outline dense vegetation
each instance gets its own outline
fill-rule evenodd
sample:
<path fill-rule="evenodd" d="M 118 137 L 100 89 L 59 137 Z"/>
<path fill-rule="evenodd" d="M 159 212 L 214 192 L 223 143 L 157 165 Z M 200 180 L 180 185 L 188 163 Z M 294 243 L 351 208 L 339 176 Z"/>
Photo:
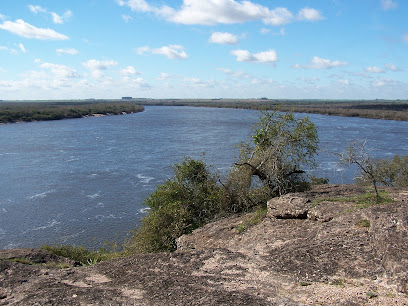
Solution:
<path fill-rule="evenodd" d="M 214 99 L 210 100 L 188 99 L 152 99 L 147 100 L 136 100 L 144 105 L 163 105 L 186 106 L 206 107 L 227 108 L 236 108 L 262 110 L 274 110 L 279 106 L 282 111 L 291 111 L 299 113 L 313 113 L 317 114 L 367 118 L 378 119 L 386 119 L 391 120 L 408 121 L 408 100 L 311 100 L 297 100 L 275 99 Z"/>
<path fill-rule="evenodd" d="M 128 102 L 127 103 L 121 102 L 100 101 L 98 102 L 0 102 L 0 123 L 6 123 L 23 122 L 36 121 L 53 120 L 77 118 L 99 114 L 107 115 L 109 114 L 116 115 L 124 113 L 133 113 L 143 111 L 143 106 Z"/>

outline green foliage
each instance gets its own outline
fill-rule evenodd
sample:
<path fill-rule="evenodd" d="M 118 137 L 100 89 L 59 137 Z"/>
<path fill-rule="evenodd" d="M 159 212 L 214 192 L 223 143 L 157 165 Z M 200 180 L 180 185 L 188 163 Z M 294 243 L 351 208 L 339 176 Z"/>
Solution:
<path fill-rule="evenodd" d="M 355 208 L 360 209 L 367 208 L 374 205 L 386 204 L 390 204 L 395 203 L 393 199 L 387 192 L 383 191 L 378 191 L 378 195 L 372 192 L 369 192 L 355 196 L 347 197 L 339 197 L 323 198 L 316 200 L 311 203 L 311 207 L 314 207 L 325 201 L 332 202 L 350 202 L 356 204 Z"/>
<path fill-rule="evenodd" d="M 172 251 L 176 250 L 176 239 L 182 235 L 186 234 L 212 220 L 220 211 L 220 202 L 221 188 L 216 184 L 216 180 L 208 171 L 204 162 L 191 159 L 185 159 L 182 163 L 174 165 L 174 177 L 168 180 L 162 185 L 145 200 L 145 204 L 151 208 L 148 215 L 142 220 L 142 224 L 140 228 L 135 230 L 133 237 L 126 243 L 125 248 L 127 251 L 144 253 L 149 252 Z"/>
<path fill-rule="evenodd" d="M 400 187 L 408 187 L 408 154 L 404 156 L 395 155 L 392 159 L 381 159 L 373 161 L 373 175 L 377 181 L 381 184 L 385 186 Z M 358 179 L 360 183 L 366 184 L 370 179 L 367 175 L 363 173 L 362 177 Z"/>
<path fill-rule="evenodd" d="M 371 292 L 367 292 L 367 297 L 371 299 L 374 298 L 378 297 L 378 293 L 370 291 Z"/>
<path fill-rule="evenodd" d="M 142 106 L 130 102 L 126 103 L 120 102 L 102 102 L 86 102 L 12 102 L 0 103 L 0 123 L 26 122 L 33 121 L 55 120 L 64 119 L 79 118 L 95 114 L 118 114 L 144 111 Z"/>
<path fill-rule="evenodd" d="M 114 258 L 119 257 L 120 253 L 113 252 L 109 252 L 109 251 L 105 249 L 101 249 L 97 251 L 91 251 L 82 246 L 62 245 L 56 245 L 54 246 L 46 245 L 40 248 L 52 254 L 64 257 L 69 258 L 83 265 L 89 265 L 94 264 L 98 262 Z"/>
<path fill-rule="evenodd" d="M 248 219 L 244 221 L 236 227 L 237 232 L 240 233 L 244 232 L 246 230 L 250 227 L 255 225 L 261 223 L 264 218 L 266 217 L 267 213 L 267 207 L 263 206 L 259 206 L 251 215 Z"/>
<path fill-rule="evenodd" d="M 350 165 L 354 164 L 358 166 L 361 172 L 362 176 L 367 178 L 367 180 L 373 187 L 377 197 L 379 197 L 377 186 L 378 182 L 377 178 L 374 173 L 373 160 L 367 152 L 365 147 L 366 147 L 367 140 L 361 142 L 359 141 L 354 141 L 350 143 L 343 152 L 339 154 L 340 160 L 340 164 L 346 165 Z"/>
<path fill-rule="evenodd" d="M 369 220 L 365 219 L 361 219 L 363 220 L 358 220 L 360 221 L 356 222 L 356 226 L 362 228 L 370 228 L 371 224 Z"/>
<path fill-rule="evenodd" d="M 307 167 L 312 168 L 316 166 L 314 157 L 317 153 L 319 140 L 315 126 L 308 117 L 300 118 L 296 118 L 292 112 L 283 113 L 276 111 L 262 111 L 261 115 L 258 123 L 254 126 L 252 138 L 248 143 L 242 145 L 239 161 L 236 165 L 241 172 L 241 176 L 246 176 L 245 182 L 247 182 L 246 187 L 248 190 L 248 182 L 252 182 L 252 177 L 255 176 L 259 178 L 263 185 L 268 187 L 271 193 L 275 193 L 279 195 L 295 190 L 303 189 L 308 186 L 303 171 L 300 167 Z"/>
<path fill-rule="evenodd" d="M 327 184 L 329 183 L 329 179 L 328 178 L 324 178 L 312 176 L 310 176 L 310 184 L 313 185 L 322 185 Z"/>

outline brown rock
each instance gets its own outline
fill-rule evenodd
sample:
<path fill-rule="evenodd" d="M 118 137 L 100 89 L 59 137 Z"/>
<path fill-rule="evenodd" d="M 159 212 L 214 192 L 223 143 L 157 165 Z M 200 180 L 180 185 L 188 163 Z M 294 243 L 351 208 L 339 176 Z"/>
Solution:
<path fill-rule="evenodd" d="M 271 199 L 267 203 L 268 211 L 268 215 L 280 219 L 306 219 L 310 204 L 310 199 L 298 196 L 292 194 L 288 194 L 283 196 Z"/>

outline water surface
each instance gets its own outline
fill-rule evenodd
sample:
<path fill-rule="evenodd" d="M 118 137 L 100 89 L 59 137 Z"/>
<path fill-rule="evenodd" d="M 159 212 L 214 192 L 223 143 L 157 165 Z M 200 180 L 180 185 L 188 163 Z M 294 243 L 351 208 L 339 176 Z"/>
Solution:
<path fill-rule="evenodd" d="M 256 122 L 259 113 L 249 110 L 147 106 L 144 112 L 129 115 L 4 125 L 0 126 L 0 170 L 2 174 L 0 181 L 0 248 L 33 247 L 45 244 L 67 243 L 99 248 L 106 241 L 122 241 L 129 230 L 138 226 L 140 218 L 147 212 L 142 202 L 156 187 L 172 175 L 171 165 L 182 161 L 183 157 L 203 158 L 216 169 L 224 173 L 229 169 L 238 153 L 234 145 L 246 140 L 251 132 L 250 126 Z M 313 174 L 330 178 L 330 183 L 352 183 L 356 170 L 339 167 L 333 153 L 342 151 L 350 140 L 369 139 L 368 147 L 372 148 L 371 154 L 380 158 L 391 157 L 395 154 L 408 154 L 408 123 L 403 122 L 315 115 L 308 115 L 318 128 L 322 151 L 318 157 L 319 169 Z"/>

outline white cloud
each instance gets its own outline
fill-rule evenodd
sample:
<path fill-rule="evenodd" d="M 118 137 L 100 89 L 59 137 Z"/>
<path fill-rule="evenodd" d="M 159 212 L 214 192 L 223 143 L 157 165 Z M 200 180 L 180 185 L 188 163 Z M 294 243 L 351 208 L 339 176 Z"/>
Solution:
<path fill-rule="evenodd" d="M 261 34 L 266 34 L 270 32 L 271 30 L 267 28 L 261 28 L 260 31 Z"/>
<path fill-rule="evenodd" d="M 112 60 L 101 61 L 95 60 L 88 60 L 87 62 L 83 63 L 83 66 L 88 69 L 91 70 L 106 70 L 111 67 L 113 66 L 117 66 L 118 64 L 116 61 Z"/>
<path fill-rule="evenodd" d="M 184 0 L 181 8 L 177 10 L 166 5 L 160 6 L 151 5 L 146 0 L 117 0 L 117 3 L 122 6 L 129 6 L 131 10 L 148 13 L 152 13 L 167 20 L 175 23 L 188 24 L 213 25 L 218 24 L 231 24 L 259 20 L 270 25 L 281 25 L 289 23 L 295 19 L 293 14 L 287 8 L 279 7 L 272 9 L 265 6 L 248 1 L 224 0 L 213 0 L 209 1 L 197 0 Z M 299 13 L 298 18 L 302 20 L 316 21 L 323 18 L 318 10 L 310 8 L 304 8 Z"/>
<path fill-rule="evenodd" d="M 387 64 L 385 64 L 386 69 L 388 69 L 388 70 L 396 72 L 396 71 L 400 71 L 403 70 L 399 67 L 391 63 Z"/>
<path fill-rule="evenodd" d="M 238 62 L 246 62 L 265 63 L 269 63 L 274 64 L 278 60 L 276 51 L 272 49 L 270 49 L 270 50 L 254 54 L 251 54 L 249 51 L 245 50 L 235 50 L 231 51 L 231 54 L 233 54 Z"/>
<path fill-rule="evenodd" d="M 162 72 L 160 73 L 160 77 L 156 78 L 159 80 L 163 80 L 162 81 L 170 79 L 171 77 L 168 73 Z"/>
<path fill-rule="evenodd" d="M 174 10 L 170 7 L 165 5 L 161 7 L 158 7 L 150 5 L 144 0 L 129 0 L 125 1 L 121 0 L 117 0 L 117 3 L 121 6 L 126 6 L 130 7 L 132 11 L 148 12 L 153 13 L 159 16 L 163 17 L 167 17 L 173 14 L 174 14 Z"/>
<path fill-rule="evenodd" d="M 56 49 L 57 54 L 60 55 L 67 54 L 71 55 L 75 55 L 79 53 L 79 51 L 77 49 L 73 48 L 69 48 L 67 49 Z"/>
<path fill-rule="evenodd" d="M 381 0 L 381 2 L 383 10 L 389 10 L 394 9 L 398 7 L 398 3 L 393 1 L 394 0 Z"/>
<path fill-rule="evenodd" d="M 318 21 L 324 19 L 320 12 L 318 10 L 311 8 L 304 8 L 299 11 L 297 16 L 299 20 L 314 21 Z"/>
<path fill-rule="evenodd" d="M 273 10 L 271 10 L 267 9 L 267 13 L 265 17 L 263 18 L 262 19 L 265 24 L 267 24 L 277 26 L 286 24 L 292 21 L 293 17 L 293 15 L 288 9 L 279 7 Z"/>
<path fill-rule="evenodd" d="M 341 79 L 340 78 L 339 83 L 344 86 L 349 86 L 350 85 L 350 81 L 346 79 Z"/>
<path fill-rule="evenodd" d="M 0 20 L 4 20 L 8 17 L 0 13 Z"/>
<path fill-rule="evenodd" d="M 136 52 L 141 55 L 148 52 L 154 54 L 158 54 L 163 55 L 170 59 L 186 59 L 188 56 L 184 50 L 184 47 L 180 45 L 167 45 L 169 46 L 164 46 L 160 48 L 155 48 L 151 49 L 150 47 L 146 46 L 140 47 L 136 49 Z"/>
<path fill-rule="evenodd" d="M 133 19 L 132 17 L 128 15 L 122 14 L 122 19 L 127 23 Z"/>
<path fill-rule="evenodd" d="M 9 48 L 5 46 L 0 46 L 0 51 L 7 51 L 11 54 L 18 54 L 18 51 L 17 50 L 12 48 L 12 49 Z"/>
<path fill-rule="evenodd" d="M 49 40 L 67 40 L 70 38 L 67 36 L 59 33 L 51 29 L 42 28 L 38 28 L 31 25 L 27 23 L 20 19 L 19 19 L 14 22 L 10 21 L 6 21 L 0 24 L 0 29 L 2 29 L 23 37 L 32 39 Z"/>
<path fill-rule="evenodd" d="M 384 70 L 382 68 L 375 66 L 369 66 L 365 68 L 365 71 L 369 73 L 384 73 Z"/>
<path fill-rule="evenodd" d="M 50 12 L 51 15 L 54 23 L 58 24 L 62 24 L 70 19 L 73 15 L 73 13 L 69 10 L 68 10 L 61 16 L 54 12 Z"/>
<path fill-rule="evenodd" d="M 36 14 L 41 12 L 42 13 L 46 13 L 47 11 L 46 9 L 41 7 L 42 6 L 36 5 L 28 5 L 29 10 L 33 13 Z"/>
<path fill-rule="evenodd" d="M 44 63 L 39 66 L 42 68 L 50 70 L 57 78 L 78 78 L 79 76 L 75 69 L 71 68 L 67 66 L 63 65 L 48 63 Z"/>
<path fill-rule="evenodd" d="M 26 53 L 27 51 L 22 43 L 19 43 L 18 45 L 20 49 L 23 53 Z"/>
<path fill-rule="evenodd" d="M 90 71 L 93 78 L 98 79 L 99 79 L 106 76 L 103 72 L 104 70 L 108 70 L 110 67 L 117 66 L 118 62 L 111 60 L 100 61 L 92 59 L 87 61 L 81 64 Z"/>
<path fill-rule="evenodd" d="M 242 71 L 234 71 L 230 69 L 224 68 L 217 68 L 217 70 L 224 72 L 226 74 L 231 76 L 235 78 L 249 78 L 250 76 L 250 75 Z"/>
<path fill-rule="evenodd" d="M 319 58 L 321 57 L 314 56 L 311 61 L 309 65 L 304 65 L 296 64 L 293 68 L 297 69 L 301 68 L 306 69 L 330 69 L 332 68 L 345 66 L 349 63 L 345 62 L 342 62 L 337 60 L 333 61 L 329 59 Z"/>
<path fill-rule="evenodd" d="M 127 66 L 127 67 L 121 70 L 120 69 L 120 74 L 124 76 L 129 76 L 138 75 L 142 74 L 136 70 L 133 66 Z"/>
<path fill-rule="evenodd" d="M 213 43 L 222 44 L 228 44 L 233 45 L 238 43 L 238 39 L 236 35 L 226 32 L 213 32 L 209 39 L 209 42 Z"/>

